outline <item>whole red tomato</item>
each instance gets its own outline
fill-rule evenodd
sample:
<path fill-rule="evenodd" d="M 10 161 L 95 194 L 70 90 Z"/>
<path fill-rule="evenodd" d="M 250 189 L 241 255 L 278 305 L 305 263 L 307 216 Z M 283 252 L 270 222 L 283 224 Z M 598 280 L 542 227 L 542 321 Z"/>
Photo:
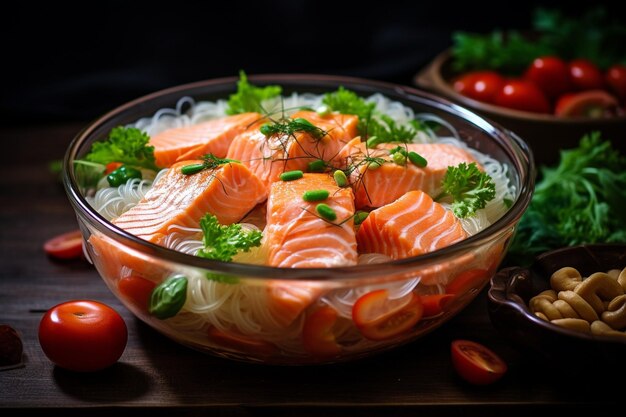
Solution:
<path fill-rule="evenodd" d="M 615 97 L 602 90 L 588 90 L 583 92 L 565 94 L 558 99 L 555 109 L 555 115 L 563 117 L 583 117 L 598 118 L 616 115 L 618 114 L 618 102 Z"/>
<path fill-rule="evenodd" d="M 571 90 L 572 87 L 570 82 L 568 65 L 560 58 L 553 56 L 543 56 L 535 59 L 528 68 L 524 76 L 524 78 L 533 82 L 545 93 L 547 97 L 553 99 Z"/>
<path fill-rule="evenodd" d="M 514 79 L 506 82 L 495 97 L 495 104 L 512 109 L 538 113 L 546 113 L 550 112 L 550 104 L 544 93 L 531 81 L 518 79 Z"/>
<path fill-rule="evenodd" d="M 58 366 L 69 370 L 83 372 L 100 370 L 110 366 L 118 360 L 124 351 L 127 341 L 127 327 L 121 316 L 112 308 L 99 302 L 86 300 L 78 300 L 62 303 L 48 310 L 41 320 L 39 328 L 39 341 L 42 348 L 47 357 Z"/>
<path fill-rule="evenodd" d="M 592 62 L 582 59 L 574 60 L 569 63 L 570 76 L 570 80 L 575 90 L 581 90 L 602 89 L 605 87 L 603 75 L 598 68 Z"/>
<path fill-rule="evenodd" d="M 494 71 L 476 71 L 467 73 L 457 78 L 453 85 L 454 89 L 459 93 L 463 95 L 482 102 L 493 103 L 495 96 L 501 88 L 504 83 L 504 78 Z"/>
<path fill-rule="evenodd" d="M 610 88 L 620 99 L 624 103 L 626 103 L 626 66 L 617 64 L 610 67 L 607 71 L 605 77 L 606 82 Z"/>

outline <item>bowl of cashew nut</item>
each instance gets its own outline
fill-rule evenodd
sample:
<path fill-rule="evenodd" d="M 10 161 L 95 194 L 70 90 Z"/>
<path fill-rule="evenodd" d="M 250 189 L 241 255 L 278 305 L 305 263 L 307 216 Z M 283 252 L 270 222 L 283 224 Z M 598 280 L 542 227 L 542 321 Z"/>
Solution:
<path fill-rule="evenodd" d="M 500 270 L 492 279 L 488 294 L 489 302 L 489 315 L 495 327 L 522 350 L 535 352 L 557 365 L 579 370 L 592 370 L 608 366 L 612 369 L 626 369 L 626 362 L 623 358 L 626 347 L 626 244 L 597 244 L 563 248 L 541 254 L 530 267 L 511 267 Z"/>

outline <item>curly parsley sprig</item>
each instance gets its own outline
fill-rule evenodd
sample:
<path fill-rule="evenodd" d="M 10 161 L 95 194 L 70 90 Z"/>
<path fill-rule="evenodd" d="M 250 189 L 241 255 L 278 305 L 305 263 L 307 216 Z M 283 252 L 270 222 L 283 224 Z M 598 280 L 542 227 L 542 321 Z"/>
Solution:
<path fill-rule="evenodd" d="M 487 202 L 495 198 L 495 185 L 488 174 L 479 170 L 476 163 L 460 163 L 457 167 L 452 166 L 448 168 L 442 182 L 443 191 L 434 200 L 441 201 L 447 198 L 452 198 L 452 208 L 455 215 L 460 218 L 464 218 L 469 217 L 475 214 L 477 210 L 485 208 Z"/>

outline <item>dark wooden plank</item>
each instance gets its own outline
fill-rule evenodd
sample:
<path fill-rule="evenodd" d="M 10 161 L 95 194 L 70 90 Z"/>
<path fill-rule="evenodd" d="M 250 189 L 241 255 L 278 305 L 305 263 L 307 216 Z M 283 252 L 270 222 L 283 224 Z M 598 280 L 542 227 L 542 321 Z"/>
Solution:
<path fill-rule="evenodd" d="M 289 415 L 296 412 L 301 415 L 321 413 L 329 416 L 357 412 L 362 415 L 392 414 L 400 416 L 414 414 L 417 408 L 433 415 L 456 414 L 496 415 L 505 412 L 510 415 L 526 413 L 544 406 L 566 409 L 573 407 L 605 408 L 618 403 L 617 388 L 607 380 L 574 377 L 519 352 L 502 340 L 490 323 L 486 310 L 486 300 L 484 292 L 457 317 L 427 337 L 396 350 L 367 359 L 336 365 L 300 367 L 274 367 L 233 362 L 196 352 L 172 342 L 133 317 L 112 295 L 92 267 L 83 261 L 65 263 L 49 260 L 40 248 L 47 238 L 76 227 L 74 214 L 57 179 L 46 170 L 48 160 L 60 157 L 79 125 L 0 131 L 1 143 L 11 143 L 11 157 L 3 153 L 0 168 L 0 219 L 2 223 L 0 238 L 0 323 L 10 324 L 21 333 L 25 347 L 25 367 L 0 372 L 0 407 L 16 415 L 51 414 L 67 408 L 66 415 L 89 413 L 93 415 L 132 412 L 138 407 L 157 415 L 175 412 L 179 415 L 195 415 L 210 410 L 218 415 Z M 37 327 L 44 310 L 60 302 L 78 298 L 96 299 L 111 305 L 122 314 L 129 327 L 129 343 L 120 362 L 108 370 L 92 374 L 76 374 L 56 368 L 46 359 L 37 342 Z M 453 371 L 449 357 L 449 343 L 456 338 L 467 338 L 485 343 L 503 356 L 511 368 L 502 381 L 490 387 L 473 387 L 460 380 Z"/>

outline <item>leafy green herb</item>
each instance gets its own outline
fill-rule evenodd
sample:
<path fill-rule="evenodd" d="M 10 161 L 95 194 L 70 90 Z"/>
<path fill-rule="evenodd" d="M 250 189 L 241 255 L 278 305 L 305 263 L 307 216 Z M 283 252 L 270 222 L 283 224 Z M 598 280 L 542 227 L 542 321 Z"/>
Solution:
<path fill-rule="evenodd" d="M 119 126 L 112 129 L 106 141 L 100 142 L 96 142 L 92 145 L 91 152 L 86 155 L 84 161 L 105 165 L 112 162 L 118 162 L 138 168 L 144 168 L 156 171 L 160 169 L 155 165 L 154 147 L 147 145 L 150 139 L 148 135 L 140 130 L 135 128 L 128 128 Z"/>
<path fill-rule="evenodd" d="M 474 215 L 477 210 L 482 209 L 486 206 L 487 202 L 495 198 L 495 185 L 488 174 L 480 171 L 475 163 L 460 163 L 457 167 L 448 167 L 442 182 L 443 191 L 435 200 L 440 201 L 448 197 L 452 197 L 452 208 L 455 215 L 460 218 L 465 218 Z"/>
<path fill-rule="evenodd" d="M 199 251 L 196 255 L 209 259 L 230 262 L 235 255 L 242 251 L 248 252 L 252 248 L 260 245 L 262 237 L 262 232 L 254 230 L 244 230 L 240 224 L 221 225 L 215 216 L 207 213 L 200 221 L 200 226 L 203 232 L 203 238 L 204 248 Z"/>
<path fill-rule="evenodd" d="M 187 285 L 188 283 L 187 278 L 183 276 L 174 276 L 159 284 L 152 292 L 150 300 L 149 313 L 161 320 L 175 316 L 182 308 L 186 300 Z"/>
<path fill-rule="evenodd" d="M 306 132 L 316 139 L 320 139 L 326 136 L 327 132 L 320 128 L 314 125 L 309 121 L 303 118 L 289 119 L 291 118 L 285 118 L 275 122 L 262 125 L 260 129 L 261 133 L 267 137 L 275 135 L 283 135 L 292 136 L 299 132 Z"/>
<path fill-rule="evenodd" d="M 246 75 L 244 71 L 240 71 L 240 78 L 237 84 L 237 92 L 233 94 L 229 97 L 226 113 L 232 115 L 249 112 L 256 112 L 265 113 L 261 102 L 279 96 L 283 89 L 279 86 L 272 85 L 264 87 L 257 87 L 249 83 Z"/>
<path fill-rule="evenodd" d="M 542 178 L 537 184 L 531 204 L 519 223 L 515 238 L 509 251 L 509 260 L 521 265 L 527 265 L 541 252 L 561 247 L 587 243 L 626 242 L 626 209 L 626 158 L 613 149 L 609 141 L 603 141 L 599 133 L 595 132 L 582 138 L 578 148 L 562 151 L 558 166 L 541 168 Z"/>
<path fill-rule="evenodd" d="M 181 173 L 185 175 L 193 175 L 205 170 L 215 169 L 221 165 L 233 163 L 240 163 L 240 161 L 234 159 L 224 158 L 219 158 L 211 154 L 207 154 L 202 157 L 203 161 L 202 163 L 197 163 L 186 165 L 181 168 Z"/>

